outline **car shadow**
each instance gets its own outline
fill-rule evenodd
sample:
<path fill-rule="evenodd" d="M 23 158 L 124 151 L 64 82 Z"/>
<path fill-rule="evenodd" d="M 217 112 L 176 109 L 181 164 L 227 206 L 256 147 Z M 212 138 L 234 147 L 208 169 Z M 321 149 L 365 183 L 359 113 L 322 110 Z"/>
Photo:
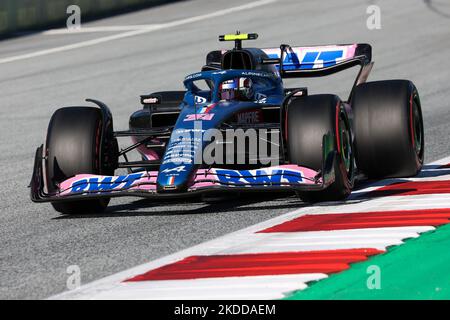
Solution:
<path fill-rule="evenodd" d="M 207 202 L 203 201 L 199 198 L 192 198 L 188 200 L 165 199 L 156 201 L 149 199 L 141 199 L 125 204 L 110 205 L 103 213 L 91 214 L 79 214 L 63 215 L 53 218 L 53 220 L 82 219 L 125 217 L 152 216 L 198 215 L 212 213 L 222 213 L 251 211 L 255 212 L 264 210 L 277 209 L 297 209 L 308 205 L 300 200 L 294 193 L 279 193 L 281 192 L 267 193 L 265 191 L 262 198 L 262 193 L 246 193 L 242 194 L 237 197 L 224 197 L 222 199 L 211 202 Z M 159 207 L 165 208 L 163 210 L 155 210 Z M 200 207 L 191 208 L 194 205 L 199 205 Z M 260 204 L 264 201 L 264 205 Z M 144 210 L 151 208 L 152 210 Z"/>
<path fill-rule="evenodd" d="M 217 213 L 221 214 L 233 212 L 238 212 L 251 211 L 256 212 L 264 210 L 277 209 L 297 209 L 309 206 L 324 207 L 356 203 L 360 203 L 381 197 L 388 196 L 400 195 L 407 192 L 414 191 L 414 189 L 401 187 L 402 184 L 411 181 L 404 178 L 393 178 L 380 181 L 372 180 L 368 180 L 358 183 L 353 192 L 347 200 L 311 204 L 303 202 L 294 194 L 290 192 L 258 192 L 242 193 L 238 196 L 224 196 L 222 199 L 211 202 L 205 202 L 200 197 L 185 199 L 164 199 L 160 200 L 142 199 L 124 204 L 110 205 L 105 212 L 96 214 L 79 214 L 63 215 L 53 218 L 53 220 L 82 219 L 123 217 L 154 216 L 198 215 L 203 214 Z M 424 165 L 422 171 L 414 178 L 429 178 L 450 175 L 450 166 L 428 165 Z M 399 186 L 391 190 L 358 193 L 358 190 L 369 187 L 380 187 L 387 186 L 395 184 Z M 156 210 L 160 207 L 165 210 Z M 193 205 L 199 206 L 192 208 Z"/>

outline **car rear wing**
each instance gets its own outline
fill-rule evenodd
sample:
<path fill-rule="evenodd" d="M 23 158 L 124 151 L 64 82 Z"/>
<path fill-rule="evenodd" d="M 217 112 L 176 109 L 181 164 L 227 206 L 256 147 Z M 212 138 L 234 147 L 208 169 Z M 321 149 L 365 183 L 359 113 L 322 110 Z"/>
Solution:
<path fill-rule="evenodd" d="M 264 60 L 262 64 L 274 64 L 280 73 L 282 78 L 317 77 L 331 74 L 358 65 L 362 67 L 371 64 L 371 46 L 368 44 L 356 44 L 330 45 L 306 47 L 292 47 L 284 44 L 277 48 L 273 48 L 261 49 L 267 54 L 269 58 Z"/>
<path fill-rule="evenodd" d="M 347 101 L 351 101 L 355 87 L 360 84 L 366 81 L 373 66 L 372 57 L 372 48 L 370 44 L 362 43 L 356 44 L 349 44 L 310 46 L 293 47 L 289 45 L 283 44 L 278 48 L 269 48 L 261 49 L 267 56 L 256 62 L 259 64 L 274 65 L 282 78 L 296 78 L 319 77 L 330 75 L 356 66 L 360 67 L 353 86 Z M 212 70 L 218 70 L 222 69 L 222 56 L 229 51 L 225 50 L 216 50 L 208 53 L 206 60 L 206 64 L 201 71 Z M 248 48 L 240 51 L 246 51 L 250 50 Z"/>

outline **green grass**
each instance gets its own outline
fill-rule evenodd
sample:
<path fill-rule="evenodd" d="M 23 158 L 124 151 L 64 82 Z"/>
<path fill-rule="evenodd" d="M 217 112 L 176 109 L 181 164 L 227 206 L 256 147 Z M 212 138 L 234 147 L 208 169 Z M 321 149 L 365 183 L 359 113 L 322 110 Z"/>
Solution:
<path fill-rule="evenodd" d="M 328 278 L 310 285 L 307 289 L 295 292 L 285 298 L 292 300 L 338 299 L 342 300 L 351 299 L 450 299 L 450 224 L 423 234 L 418 238 L 407 240 L 403 245 L 392 247 L 385 253 L 371 258 L 364 262 L 353 264 L 349 270 L 333 275 Z M 380 289 L 369 289 L 367 283 L 372 273 L 368 272 L 368 267 L 375 265 L 380 268 Z"/>

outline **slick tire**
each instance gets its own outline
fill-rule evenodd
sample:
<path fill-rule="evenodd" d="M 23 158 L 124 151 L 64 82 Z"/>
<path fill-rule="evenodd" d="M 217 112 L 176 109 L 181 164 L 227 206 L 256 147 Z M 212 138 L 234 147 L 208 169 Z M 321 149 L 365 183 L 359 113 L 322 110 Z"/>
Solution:
<path fill-rule="evenodd" d="M 287 105 L 287 149 L 289 162 L 295 164 L 308 167 L 317 171 L 322 169 L 323 154 L 322 145 L 323 136 L 328 133 L 332 135 L 337 158 L 334 165 L 335 181 L 326 189 L 319 191 L 302 191 L 296 192 L 302 200 L 308 202 L 335 201 L 347 198 L 353 186 L 354 158 L 352 144 L 352 137 L 348 119 L 345 109 L 337 96 L 328 94 L 320 94 L 296 98 Z"/>
<path fill-rule="evenodd" d="M 387 80 L 361 84 L 356 87 L 352 101 L 352 107 L 354 115 L 355 152 L 357 167 L 370 178 L 401 177 L 415 176 L 422 169 L 424 157 L 424 136 L 423 121 L 420 100 L 417 90 L 412 82 L 405 80 Z"/>
<path fill-rule="evenodd" d="M 105 170 L 101 160 L 100 152 L 101 152 L 102 137 L 112 136 L 112 127 L 107 130 L 111 132 L 102 133 L 103 127 L 101 113 L 98 108 L 90 107 L 66 107 L 57 110 L 52 117 L 48 129 L 46 142 L 47 154 L 47 186 L 50 192 L 55 192 L 57 189 L 57 184 L 77 174 L 99 174 L 112 175 L 114 170 L 108 169 Z M 65 214 L 73 214 L 96 213 L 104 211 L 109 202 L 110 198 L 103 198 L 99 199 L 81 200 L 72 201 L 52 202 L 54 209 L 59 212 Z"/>

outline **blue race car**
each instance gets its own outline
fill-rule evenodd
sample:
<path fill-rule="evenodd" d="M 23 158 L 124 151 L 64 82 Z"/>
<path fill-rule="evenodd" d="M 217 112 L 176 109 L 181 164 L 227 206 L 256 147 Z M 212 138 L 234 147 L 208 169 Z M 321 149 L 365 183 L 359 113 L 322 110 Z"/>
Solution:
<path fill-rule="evenodd" d="M 184 80 L 186 90 L 158 92 L 141 96 L 142 108 L 131 115 L 129 131 L 114 131 L 112 115 L 108 107 L 100 101 L 87 99 L 94 106 L 74 106 L 58 109 L 51 118 L 45 143 L 37 149 L 31 186 L 31 199 L 36 202 L 51 202 L 54 208 L 61 213 L 100 212 L 106 208 L 111 197 L 134 196 L 154 198 L 179 197 L 230 192 L 293 190 L 302 200 L 311 202 L 341 200 L 348 197 L 357 179 L 414 176 L 421 170 L 424 157 L 424 134 L 420 100 L 416 87 L 408 80 L 365 82 L 373 66 L 371 59 L 371 46 L 367 44 L 332 45 L 308 47 L 294 47 L 284 44 L 277 48 L 242 48 L 242 41 L 257 39 L 257 34 L 237 33 L 218 37 L 222 41 L 234 41 L 235 45 L 232 50 L 216 50 L 207 54 L 205 66 L 198 72 L 187 76 Z M 335 95 L 325 94 L 308 95 L 307 88 L 284 88 L 283 79 L 326 76 L 356 66 L 359 71 L 349 97 L 345 101 Z M 122 137 L 131 137 L 132 144 L 123 149 L 119 149 L 118 139 Z M 129 161 L 130 151 L 139 151 L 139 161 Z"/>

